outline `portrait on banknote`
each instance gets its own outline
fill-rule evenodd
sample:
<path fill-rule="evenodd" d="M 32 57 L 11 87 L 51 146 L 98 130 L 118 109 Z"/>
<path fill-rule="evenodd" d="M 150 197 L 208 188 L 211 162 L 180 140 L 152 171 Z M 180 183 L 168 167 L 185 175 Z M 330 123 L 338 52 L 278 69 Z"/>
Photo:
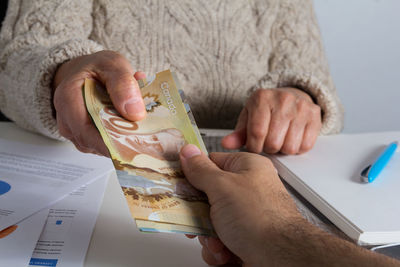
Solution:
<path fill-rule="evenodd" d="M 114 149 L 112 156 L 120 175 L 120 183 L 125 187 L 123 191 L 137 197 L 142 197 L 159 199 L 165 197 L 175 196 L 188 200 L 199 200 L 205 196 L 193 188 L 184 178 L 180 168 L 179 157 L 179 153 L 182 147 L 187 143 L 183 134 L 178 128 L 169 128 L 159 129 L 149 132 L 146 131 L 140 122 L 135 122 L 127 120 L 120 115 L 113 106 L 107 95 L 106 91 L 101 85 L 97 83 L 96 90 L 102 105 L 99 112 L 99 116 L 102 124 L 111 142 Z M 143 96 L 146 101 L 146 108 L 148 112 L 152 112 L 152 116 L 157 117 L 164 117 L 165 112 L 169 113 L 157 100 L 157 96 L 151 96 L 148 94 Z"/>
<path fill-rule="evenodd" d="M 206 153 L 205 148 L 193 119 L 190 118 L 190 109 L 182 100 L 182 96 L 177 87 L 176 79 L 170 71 L 164 71 L 147 80 L 139 81 L 143 98 L 147 112 L 146 118 L 140 121 L 130 121 L 122 117 L 113 106 L 106 90 L 100 83 L 92 80 L 86 80 L 84 90 L 86 106 L 108 149 L 117 173 L 118 179 L 133 217 L 148 229 L 149 225 L 156 225 L 158 230 L 181 231 L 197 234 L 211 233 L 212 227 L 209 218 L 209 206 L 206 195 L 193 187 L 186 179 L 181 169 L 179 158 L 179 152 L 184 145 L 190 143 L 196 145 Z"/>

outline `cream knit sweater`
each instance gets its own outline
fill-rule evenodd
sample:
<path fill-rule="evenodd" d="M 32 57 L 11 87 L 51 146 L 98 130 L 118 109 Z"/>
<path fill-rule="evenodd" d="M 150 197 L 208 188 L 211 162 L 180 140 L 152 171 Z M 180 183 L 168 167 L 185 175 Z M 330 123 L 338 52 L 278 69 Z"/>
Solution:
<path fill-rule="evenodd" d="M 3 24 L 0 37 L 0 109 L 8 117 L 24 128 L 55 138 L 60 138 L 52 111 L 51 94 L 51 83 L 57 68 L 60 64 L 73 58 L 106 49 L 118 51 L 130 61 L 134 69 L 150 74 L 169 68 L 178 74 L 199 126 L 213 128 L 232 128 L 249 94 L 257 88 L 270 88 L 290 86 L 299 88 L 309 93 L 323 110 L 323 121 L 322 134 L 337 133 L 342 128 L 343 112 L 330 77 L 320 38 L 319 31 L 310 0 L 211 0 L 207 1 L 175 0 L 158 1 L 152 0 L 97 0 L 91 1 L 57 0 L 10 0 L 6 18 Z"/>

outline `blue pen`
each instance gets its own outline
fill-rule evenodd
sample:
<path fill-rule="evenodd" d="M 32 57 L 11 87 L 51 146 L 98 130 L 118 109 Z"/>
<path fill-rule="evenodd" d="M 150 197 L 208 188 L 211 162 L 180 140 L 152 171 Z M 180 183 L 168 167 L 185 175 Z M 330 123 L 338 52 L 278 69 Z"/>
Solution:
<path fill-rule="evenodd" d="M 366 167 L 361 173 L 361 180 L 366 183 L 370 183 L 374 181 L 384 168 L 395 153 L 398 146 L 398 142 L 395 141 L 388 145 L 383 152 L 376 160 L 373 164 Z"/>

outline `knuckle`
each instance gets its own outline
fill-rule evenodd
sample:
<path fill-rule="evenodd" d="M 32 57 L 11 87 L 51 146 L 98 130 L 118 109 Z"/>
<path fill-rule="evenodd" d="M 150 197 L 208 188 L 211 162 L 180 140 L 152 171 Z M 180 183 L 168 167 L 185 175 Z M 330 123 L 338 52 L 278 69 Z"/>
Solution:
<path fill-rule="evenodd" d="M 123 69 L 117 70 L 117 73 L 115 73 L 116 77 L 115 78 L 119 80 L 120 85 L 125 88 L 129 88 L 135 85 L 134 78 L 129 70 Z"/>
<path fill-rule="evenodd" d="M 277 153 L 281 148 L 281 144 L 276 140 L 277 141 L 274 140 L 270 141 L 269 141 L 265 143 L 264 148 L 264 152 L 269 153 Z"/>
<path fill-rule="evenodd" d="M 128 73 L 127 72 L 125 73 L 118 73 L 120 74 L 113 76 L 115 77 L 113 78 L 118 80 L 112 88 L 107 88 L 109 91 L 111 98 L 117 101 L 123 101 L 126 99 L 134 97 L 138 95 L 140 91 L 133 80 L 132 76 Z"/>
<path fill-rule="evenodd" d="M 263 157 L 261 159 L 262 161 L 262 165 L 268 168 L 274 168 L 274 166 L 272 162 L 269 158 L 265 157 Z"/>
<path fill-rule="evenodd" d="M 298 112 L 302 113 L 306 113 L 309 110 L 313 110 L 310 108 L 310 104 L 307 100 L 303 99 L 299 99 L 297 103 L 297 108 Z"/>
<path fill-rule="evenodd" d="M 266 129 L 264 129 L 260 126 L 258 125 L 256 125 L 252 127 L 249 135 L 250 139 L 261 140 L 259 139 L 264 139 L 264 138 L 266 134 Z"/>
<path fill-rule="evenodd" d="M 282 151 L 284 154 L 293 155 L 297 153 L 298 151 L 298 150 L 295 146 L 291 145 L 289 146 L 285 146 L 282 150 Z"/>
<path fill-rule="evenodd" d="M 272 90 L 265 89 L 259 88 L 261 89 L 257 89 L 254 94 L 254 97 L 258 99 L 268 97 L 270 95 L 271 91 Z"/>
<path fill-rule="evenodd" d="M 258 89 L 253 93 L 252 97 L 256 99 L 257 99 L 261 98 L 264 93 L 265 90 L 263 89 Z"/>
<path fill-rule="evenodd" d="M 312 149 L 313 145 L 313 143 L 311 142 L 306 141 L 304 142 L 303 143 L 300 149 L 300 152 L 306 152 Z"/>
<path fill-rule="evenodd" d="M 280 105 L 284 106 L 282 107 L 287 107 L 292 105 L 295 102 L 296 98 L 292 93 L 288 92 L 280 92 L 279 99 Z"/>
<path fill-rule="evenodd" d="M 281 112 L 277 115 L 277 120 L 278 120 L 283 123 L 291 120 L 296 116 L 296 112 L 292 109 L 283 109 L 279 111 Z"/>
<path fill-rule="evenodd" d="M 321 114 L 321 107 L 318 105 L 313 105 L 311 109 L 311 112 L 313 116 L 320 116 Z"/>
<path fill-rule="evenodd" d="M 264 89 L 257 89 L 253 94 L 251 98 L 251 101 L 249 101 L 250 106 L 255 106 L 257 107 L 261 105 L 265 104 L 266 100 L 268 100 L 269 99 L 272 92 L 272 90 Z"/>

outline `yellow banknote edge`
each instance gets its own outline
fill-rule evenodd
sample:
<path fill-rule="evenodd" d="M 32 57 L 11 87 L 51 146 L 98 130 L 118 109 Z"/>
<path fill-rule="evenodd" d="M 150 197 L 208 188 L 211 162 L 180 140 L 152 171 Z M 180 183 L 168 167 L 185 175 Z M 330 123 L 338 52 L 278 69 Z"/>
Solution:
<path fill-rule="evenodd" d="M 133 169 L 129 161 L 123 159 L 112 140 L 112 133 L 108 130 L 101 113 L 105 106 L 109 105 L 110 101 L 96 82 L 92 80 L 85 80 L 84 95 L 88 111 L 92 118 L 110 152 L 114 165 L 117 170 L 117 174 L 132 215 L 136 219 L 147 221 L 161 222 L 193 227 L 212 231 L 212 227 L 209 218 L 209 206 L 202 195 L 197 193 L 193 193 L 182 173 L 177 166 L 162 166 L 160 161 L 145 155 L 141 155 L 141 161 L 150 164 L 150 167 L 158 166 L 159 170 L 167 170 L 166 174 L 144 168 L 137 168 L 139 162 L 132 162 L 137 165 Z M 154 102 L 149 102 L 150 106 L 149 112 L 154 111 L 154 106 L 160 105 L 160 93 L 155 91 L 153 82 L 157 82 L 157 76 L 161 76 L 160 80 L 157 85 L 162 90 L 168 88 L 163 93 L 167 98 L 165 106 L 169 103 L 173 103 L 173 107 L 169 106 L 170 112 L 173 108 L 177 114 L 179 113 L 180 117 L 174 121 L 174 125 L 178 125 L 184 134 L 186 142 L 194 144 L 198 146 L 204 151 L 204 144 L 201 139 L 199 133 L 193 128 L 184 105 L 181 100 L 174 80 L 169 70 L 158 74 L 153 81 L 147 82 L 138 82 L 143 86 L 142 91 L 144 98 Z M 146 179 L 146 183 L 152 183 L 154 188 L 161 192 L 155 194 L 145 195 L 147 189 L 141 191 L 131 184 L 143 183 L 142 179 Z M 186 193 L 178 195 L 165 190 L 169 185 Z M 102 106 L 100 102 L 106 103 Z M 120 124 L 127 122 L 120 121 Z M 164 84 L 168 80 L 168 85 Z"/>
<path fill-rule="evenodd" d="M 186 101 L 182 87 L 180 82 L 175 72 L 170 72 L 172 76 L 175 86 L 181 98 L 181 102 L 188 116 L 188 118 L 192 126 L 192 128 L 196 136 L 196 140 L 199 142 L 195 144 L 206 154 L 208 154 L 206 147 L 202 139 L 201 134 L 197 125 L 195 122 L 194 117 L 192 113 L 189 105 Z M 156 75 L 153 75 L 148 78 L 142 79 L 143 80 L 138 80 L 139 87 L 142 89 L 149 85 L 150 84 L 156 79 Z M 167 72 L 169 71 L 164 71 Z"/>

